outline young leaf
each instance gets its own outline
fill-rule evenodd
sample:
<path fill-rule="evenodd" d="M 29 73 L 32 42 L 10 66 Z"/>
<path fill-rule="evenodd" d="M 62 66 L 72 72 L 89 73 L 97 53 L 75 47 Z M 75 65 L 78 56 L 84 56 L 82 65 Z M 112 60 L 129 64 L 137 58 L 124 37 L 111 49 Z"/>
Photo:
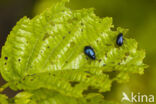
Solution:
<path fill-rule="evenodd" d="M 0 67 L 1 73 L 4 79 L 8 82 L 10 87 L 15 90 L 21 90 L 32 91 L 37 90 L 42 88 L 47 89 L 51 91 L 50 94 L 54 90 L 64 95 L 78 98 L 87 96 L 91 93 L 100 93 L 105 92 L 110 90 L 113 81 L 123 82 L 127 80 L 129 73 L 136 73 L 143 74 L 146 65 L 143 64 L 143 60 L 145 56 L 144 50 L 137 50 L 137 42 L 133 39 L 128 39 L 126 35 L 127 31 L 126 29 L 119 28 L 115 31 L 113 31 L 112 18 L 107 17 L 103 18 L 99 18 L 94 14 L 93 9 L 71 10 L 65 7 L 65 1 L 63 1 L 48 9 L 41 14 L 37 16 L 32 19 L 25 17 L 20 20 L 13 29 L 8 37 L 6 42 L 2 49 L 2 53 L 0 63 Z M 88 57 L 84 52 L 84 47 L 89 46 L 94 49 L 96 57 L 95 60 Z M 122 46 L 119 46 L 115 43 L 119 33 L 123 34 L 124 41 Z"/>
<path fill-rule="evenodd" d="M 8 98 L 6 95 L 0 94 L 0 104 L 8 104 L 8 100 L 7 102 Z"/>

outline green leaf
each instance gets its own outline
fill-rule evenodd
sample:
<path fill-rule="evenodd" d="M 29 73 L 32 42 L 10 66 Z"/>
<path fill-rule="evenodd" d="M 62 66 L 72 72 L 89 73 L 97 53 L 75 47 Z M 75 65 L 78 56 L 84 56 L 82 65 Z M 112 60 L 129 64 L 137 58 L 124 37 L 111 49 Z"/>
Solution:
<path fill-rule="evenodd" d="M 31 103 L 33 101 L 30 99 L 34 95 L 28 92 L 21 92 L 19 93 L 15 96 L 14 100 L 16 104 L 33 104 L 33 103 Z M 35 104 L 35 103 L 34 103 Z"/>
<path fill-rule="evenodd" d="M 52 90 L 42 89 L 38 89 L 40 90 L 35 90 L 31 92 L 22 92 L 18 93 L 15 97 L 15 103 L 18 104 L 45 104 L 49 103 L 47 104 L 117 104 L 113 102 L 104 101 L 103 96 L 98 94 L 91 94 L 89 95 L 85 98 L 75 98 L 67 96 L 64 96 L 57 92 Z"/>
<path fill-rule="evenodd" d="M 8 97 L 6 95 L 2 94 L 0 94 L 0 104 L 8 104 L 8 100 L 7 102 Z"/>
<path fill-rule="evenodd" d="M 23 90 L 31 92 L 42 88 L 58 92 L 65 96 L 74 97 L 76 98 L 85 97 L 93 93 L 100 93 L 110 91 L 111 85 L 113 81 L 124 82 L 128 80 L 130 73 L 136 73 L 143 74 L 144 70 L 146 66 L 143 62 L 145 55 L 145 51 L 137 49 L 137 43 L 134 39 L 130 39 L 126 37 L 127 30 L 119 27 L 116 31 L 113 31 L 112 18 L 108 17 L 102 18 L 97 17 L 94 13 L 93 9 L 71 10 L 65 7 L 65 1 L 63 1 L 48 9 L 41 14 L 37 16 L 32 19 L 25 17 L 20 20 L 13 29 L 9 35 L 5 44 L 3 47 L 0 62 L 0 67 L 1 73 L 4 79 L 8 82 L 10 87 L 15 90 Z M 94 49 L 96 56 L 96 60 L 92 60 L 84 54 L 84 47 L 89 45 Z M 119 33 L 123 33 L 124 37 L 124 44 L 120 47 L 116 45 L 116 39 Z M 17 100 L 17 103 L 22 101 L 26 98 L 22 95 L 24 99 Z M 27 104 L 30 100 L 25 100 Z"/>
<path fill-rule="evenodd" d="M 77 97 L 82 97 L 82 96 L 87 94 L 87 90 L 88 91 L 91 89 L 96 90 L 97 94 L 99 92 L 104 92 L 110 90 L 111 82 L 111 81 L 108 76 L 109 75 L 92 75 L 89 73 L 82 72 L 77 70 L 65 70 L 63 71 L 59 71 L 50 73 L 44 72 L 46 73 L 41 73 L 28 76 L 19 81 L 15 81 L 10 83 L 11 87 L 15 89 L 15 88 L 29 90 L 33 90 L 37 89 L 42 88 L 54 89 L 65 95 Z"/>

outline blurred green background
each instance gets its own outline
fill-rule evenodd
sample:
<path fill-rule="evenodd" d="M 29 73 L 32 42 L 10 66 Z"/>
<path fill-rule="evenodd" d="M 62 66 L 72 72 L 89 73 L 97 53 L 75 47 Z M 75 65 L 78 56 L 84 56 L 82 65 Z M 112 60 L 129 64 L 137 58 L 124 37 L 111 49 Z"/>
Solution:
<path fill-rule="evenodd" d="M 97 16 L 104 17 L 108 16 L 109 17 L 113 17 L 113 23 L 115 27 L 119 27 L 118 26 L 129 29 L 129 34 L 128 32 L 129 37 L 135 38 L 138 42 L 139 48 L 142 48 L 146 50 L 146 57 L 144 61 L 145 63 L 149 65 L 149 67 L 145 70 L 145 74 L 140 76 L 141 75 L 131 75 L 131 79 L 128 83 L 120 84 L 115 83 L 113 84 L 112 91 L 106 93 L 106 99 L 107 99 L 120 102 L 122 96 L 122 92 L 127 92 L 125 93 L 130 94 L 131 92 L 144 94 L 148 95 L 152 94 L 156 96 L 156 0 L 70 0 L 70 3 L 66 5 L 72 9 L 91 8 L 95 8 L 95 12 Z M 25 16 L 25 15 L 31 18 L 36 15 L 40 13 L 51 5 L 54 4 L 60 0 L 0 0 L 0 50 L 6 39 L 7 35 L 11 29 L 21 17 Z M 8 90 L 4 92 L 7 93 L 10 97 L 14 95 L 14 92 L 13 92 L 8 89 Z M 4 84 L 6 82 L 4 82 L 1 77 L 0 81 L 0 85 Z"/>

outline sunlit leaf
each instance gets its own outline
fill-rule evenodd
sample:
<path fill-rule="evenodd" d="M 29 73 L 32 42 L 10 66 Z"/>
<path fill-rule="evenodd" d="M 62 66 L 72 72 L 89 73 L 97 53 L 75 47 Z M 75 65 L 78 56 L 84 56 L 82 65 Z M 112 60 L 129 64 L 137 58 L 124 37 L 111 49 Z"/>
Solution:
<path fill-rule="evenodd" d="M 145 51 L 137 49 L 137 43 L 134 39 L 130 39 L 126 37 L 127 29 L 118 28 L 114 31 L 112 23 L 112 18 L 109 17 L 101 18 L 98 17 L 94 14 L 93 9 L 71 10 L 65 7 L 65 0 L 46 10 L 41 14 L 37 16 L 32 19 L 25 17 L 18 22 L 9 35 L 5 44 L 3 47 L 2 52 L 0 63 L 1 74 L 6 81 L 8 81 L 10 87 L 14 90 L 23 90 L 31 92 L 42 88 L 50 90 L 48 94 L 53 94 L 53 90 L 61 94 L 58 96 L 66 96 L 76 98 L 84 98 L 93 93 L 96 94 L 100 94 L 110 90 L 113 81 L 124 82 L 128 80 L 130 73 L 136 73 L 143 74 L 146 65 L 143 64 L 143 60 L 145 56 Z M 84 46 L 90 46 L 94 49 L 96 56 L 95 61 L 84 54 Z M 123 33 L 124 37 L 124 42 L 122 46 L 118 46 L 116 43 L 116 40 L 119 33 Z M 25 100 L 25 103 L 27 103 L 31 100 L 27 98 L 27 93 L 22 94 L 23 99 L 16 100 L 17 103 Z M 21 94 L 16 97 L 20 97 L 21 99 Z"/>

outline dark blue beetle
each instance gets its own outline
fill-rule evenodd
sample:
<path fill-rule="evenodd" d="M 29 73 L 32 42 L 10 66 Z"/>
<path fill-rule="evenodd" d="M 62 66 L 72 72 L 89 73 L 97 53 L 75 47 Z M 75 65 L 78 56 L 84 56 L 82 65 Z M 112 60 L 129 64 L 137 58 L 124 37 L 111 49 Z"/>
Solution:
<path fill-rule="evenodd" d="M 117 38 L 116 43 L 118 46 L 122 46 L 123 42 L 123 35 L 124 34 L 120 33 Z"/>
<path fill-rule="evenodd" d="M 85 46 L 84 51 L 84 53 L 92 59 L 95 60 L 96 58 L 95 53 L 92 47 L 88 46 Z"/>

